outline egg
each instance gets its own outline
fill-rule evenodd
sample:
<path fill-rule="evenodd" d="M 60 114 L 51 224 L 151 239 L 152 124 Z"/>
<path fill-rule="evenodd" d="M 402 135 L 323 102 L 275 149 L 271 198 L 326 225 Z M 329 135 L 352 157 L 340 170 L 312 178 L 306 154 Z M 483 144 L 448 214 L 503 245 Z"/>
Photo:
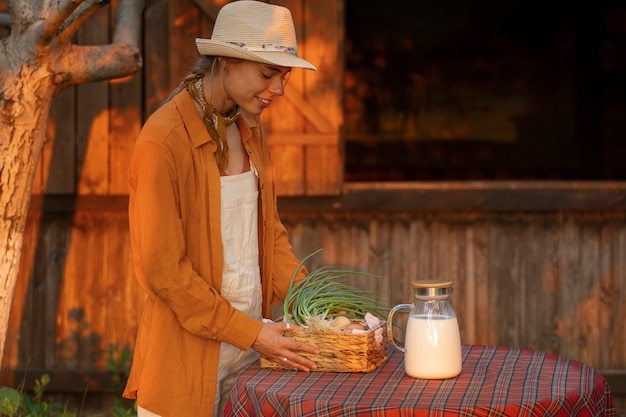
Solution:
<path fill-rule="evenodd" d="M 351 321 L 348 317 L 342 316 L 338 316 L 333 319 L 333 324 L 335 327 L 342 328 L 347 326 L 350 325 Z"/>

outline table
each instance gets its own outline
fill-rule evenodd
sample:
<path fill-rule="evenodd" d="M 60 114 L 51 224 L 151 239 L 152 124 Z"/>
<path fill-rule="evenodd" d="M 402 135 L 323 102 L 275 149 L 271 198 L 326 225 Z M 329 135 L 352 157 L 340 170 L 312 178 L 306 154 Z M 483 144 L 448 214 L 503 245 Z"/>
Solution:
<path fill-rule="evenodd" d="M 257 361 L 240 374 L 230 395 L 225 413 L 225 417 L 238 416 L 412 416 L 617 416 L 607 381 L 595 369 L 580 362 L 541 352 L 499 346 L 463 345 L 463 370 L 458 377 L 445 380 L 426 380 L 414 379 L 405 375 L 403 353 L 390 347 L 387 363 L 369 373 L 302 372 L 261 368 Z"/>

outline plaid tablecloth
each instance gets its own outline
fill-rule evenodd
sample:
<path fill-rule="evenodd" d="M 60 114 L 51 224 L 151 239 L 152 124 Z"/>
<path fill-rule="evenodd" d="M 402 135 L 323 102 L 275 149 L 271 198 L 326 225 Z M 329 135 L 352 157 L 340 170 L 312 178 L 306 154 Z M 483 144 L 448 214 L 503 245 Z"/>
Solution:
<path fill-rule="evenodd" d="M 301 372 L 260 368 L 258 362 L 252 365 L 240 375 L 231 393 L 224 416 L 292 416 L 296 417 L 353 416 L 617 416 L 607 382 L 596 370 L 580 362 L 540 352 L 493 346 L 465 345 L 463 349 L 463 369 L 458 377 L 446 380 L 428 380 L 414 379 L 405 375 L 402 353 L 392 348 L 387 363 L 369 373 Z"/>

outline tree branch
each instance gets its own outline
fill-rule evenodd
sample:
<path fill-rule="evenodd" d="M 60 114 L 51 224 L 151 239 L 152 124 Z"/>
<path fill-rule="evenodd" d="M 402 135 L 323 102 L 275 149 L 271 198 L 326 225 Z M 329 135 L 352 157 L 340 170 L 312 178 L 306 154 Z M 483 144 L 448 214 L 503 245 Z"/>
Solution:
<path fill-rule="evenodd" d="M 114 44 L 124 44 L 138 48 L 140 47 L 142 14 L 144 6 L 144 0 L 120 0 L 116 14 L 117 18 L 113 41 Z"/>
<path fill-rule="evenodd" d="M 65 56 L 62 61 L 57 63 L 53 82 L 61 88 L 73 85 L 125 77 L 138 71 L 142 66 L 142 58 L 139 48 L 124 44 L 115 44 L 102 46 L 80 46 L 72 45 L 70 53 Z"/>
<path fill-rule="evenodd" d="M 84 0 L 64 21 L 57 31 L 57 35 L 60 43 L 69 40 L 86 21 L 105 5 L 109 4 L 111 0 Z"/>
<path fill-rule="evenodd" d="M 72 32 L 74 26 L 83 24 L 86 15 L 92 13 L 97 7 L 86 8 L 81 11 L 77 10 L 71 18 L 71 22 L 61 37 L 56 39 L 59 53 L 58 59 L 53 61 L 55 75 L 53 81 L 59 90 L 72 85 L 125 77 L 134 73 L 142 67 L 142 58 L 140 48 L 142 15 L 144 0 L 120 0 L 117 9 L 113 43 L 108 45 L 73 45 L 70 39 L 65 39 L 68 31 Z M 93 6 L 98 0 L 85 0 Z M 99 4 L 104 4 L 101 0 Z"/>
<path fill-rule="evenodd" d="M 49 16 L 44 20 L 41 23 L 39 30 L 39 37 L 38 41 L 40 44 L 49 45 L 59 29 L 70 15 L 83 3 L 83 0 L 61 0 L 56 8 L 50 8 L 51 12 Z"/>

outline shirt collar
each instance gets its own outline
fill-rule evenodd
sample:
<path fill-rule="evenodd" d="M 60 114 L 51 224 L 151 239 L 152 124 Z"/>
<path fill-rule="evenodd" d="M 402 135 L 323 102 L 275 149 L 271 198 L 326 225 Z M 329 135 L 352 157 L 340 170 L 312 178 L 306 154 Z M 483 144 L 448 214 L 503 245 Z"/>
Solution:
<path fill-rule="evenodd" d="M 175 95 L 173 99 L 178 109 L 184 124 L 189 132 L 190 139 L 195 147 L 199 147 L 210 142 L 214 142 L 208 133 L 201 118 L 198 114 L 194 102 L 190 95 L 186 90 L 182 90 L 180 93 Z M 252 136 L 252 130 L 260 127 L 260 118 L 241 110 L 241 114 L 236 123 L 240 131 L 241 136 L 244 143 L 248 141 Z"/>

